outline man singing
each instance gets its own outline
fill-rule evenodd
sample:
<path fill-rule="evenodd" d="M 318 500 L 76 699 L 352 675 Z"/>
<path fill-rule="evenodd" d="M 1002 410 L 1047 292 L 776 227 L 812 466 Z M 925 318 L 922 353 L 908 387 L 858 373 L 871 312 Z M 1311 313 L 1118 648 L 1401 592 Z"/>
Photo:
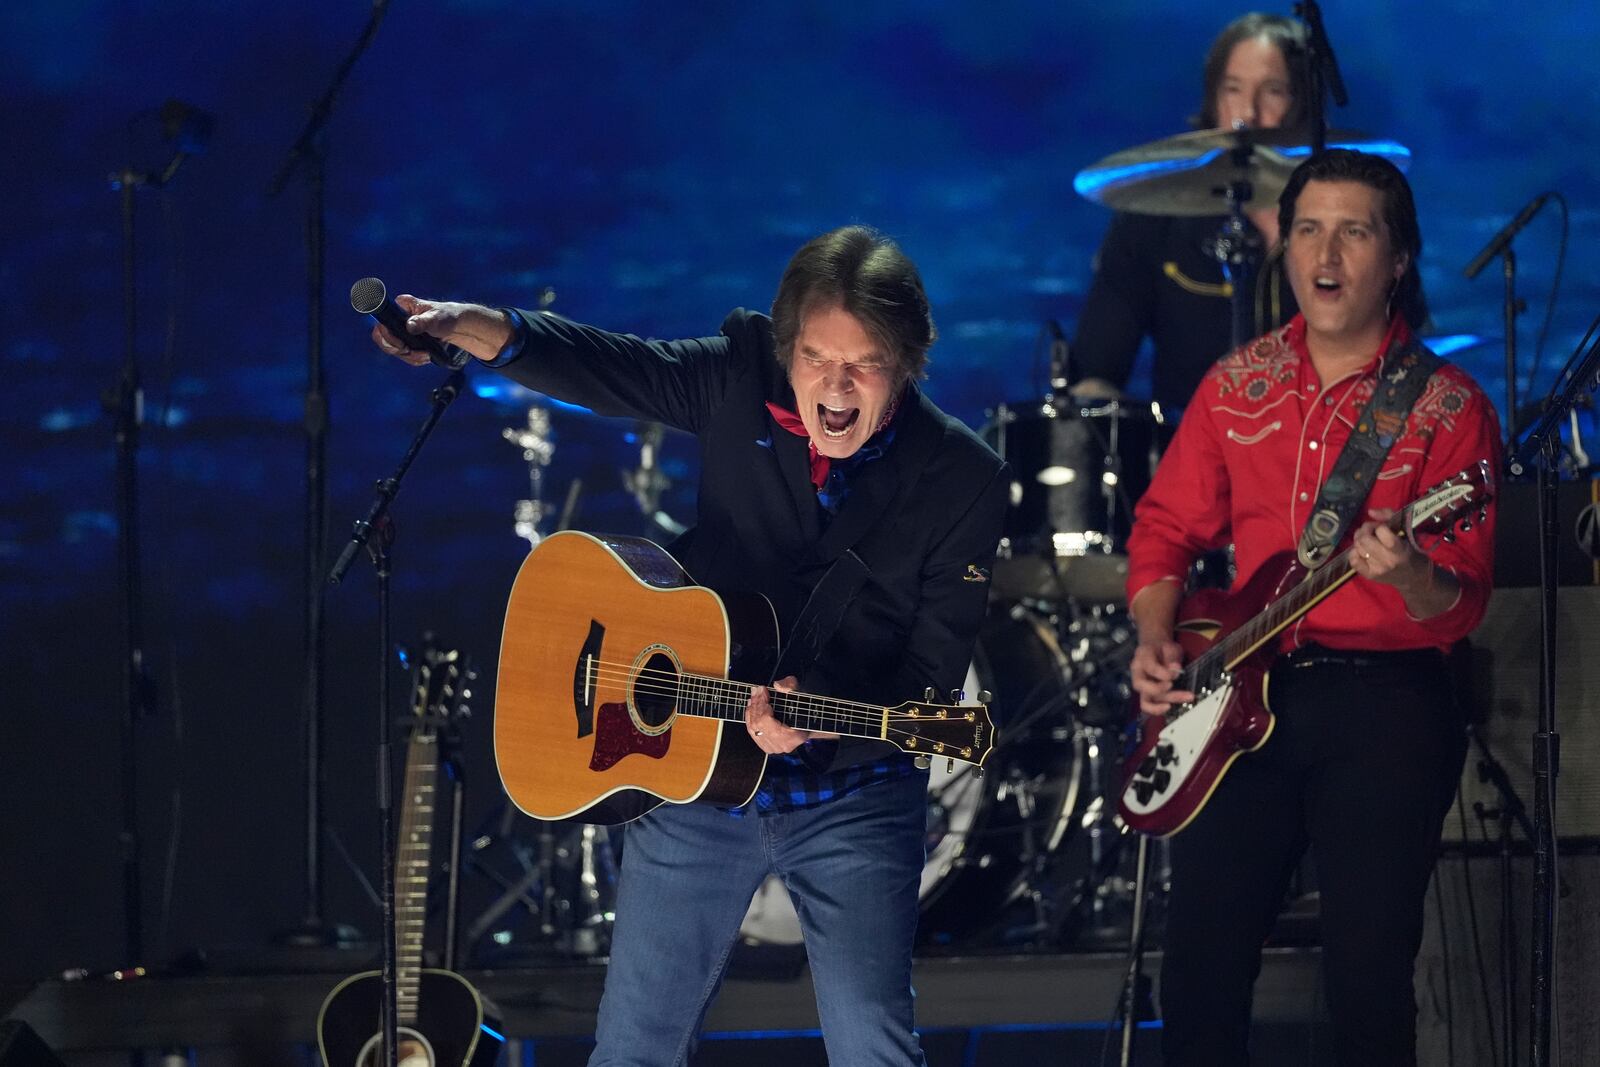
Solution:
<path fill-rule="evenodd" d="M 695 526 L 671 547 L 678 561 L 703 585 L 764 593 L 788 634 L 812 597 L 842 598 L 843 612 L 820 648 L 774 687 L 889 705 L 961 685 L 983 612 L 1007 492 L 1001 462 L 973 433 L 938 410 L 918 387 L 935 333 L 920 274 L 895 244 L 867 228 L 847 227 L 818 236 L 795 253 L 780 282 L 770 317 L 741 310 L 730 313 L 716 337 L 652 342 L 575 323 L 555 315 L 399 297 L 411 330 L 447 341 L 536 390 L 607 414 L 660 421 L 698 436 L 702 463 Z M 612 952 L 591 1064 L 686 1064 L 751 898 L 769 872 L 784 880 L 800 916 L 828 1058 L 835 1064 L 922 1064 L 909 976 L 925 835 L 926 773 L 888 743 L 812 736 L 776 720 L 766 688 L 754 688 L 745 712 L 749 735 L 772 759 L 755 799 L 739 811 L 665 804 L 627 827 Z M 373 338 L 383 350 L 414 363 L 425 362 L 379 325 Z M 832 567 L 854 553 L 868 573 L 857 585 Z"/>

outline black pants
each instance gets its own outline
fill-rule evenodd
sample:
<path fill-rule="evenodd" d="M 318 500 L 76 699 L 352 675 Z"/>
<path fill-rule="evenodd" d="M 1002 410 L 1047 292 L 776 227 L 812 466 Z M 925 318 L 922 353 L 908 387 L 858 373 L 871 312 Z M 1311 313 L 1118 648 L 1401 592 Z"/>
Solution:
<path fill-rule="evenodd" d="M 1167 1067 L 1249 1064 L 1248 1041 L 1253 983 L 1260 972 L 1260 950 L 1276 919 L 1289 876 L 1309 844 L 1320 890 L 1325 982 L 1338 1064 L 1372 1067 L 1415 1064 L 1414 962 L 1422 936 L 1424 896 L 1436 858 L 1442 825 L 1463 766 L 1466 738 L 1442 659 L 1432 652 L 1333 654 L 1310 652 L 1300 661 L 1280 661 L 1272 672 L 1269 699 L 1278 723 L 1262 750 L 1239 758 L 1197 818 L 1172 841 L 1173 879 L 1160 990 Z"/>

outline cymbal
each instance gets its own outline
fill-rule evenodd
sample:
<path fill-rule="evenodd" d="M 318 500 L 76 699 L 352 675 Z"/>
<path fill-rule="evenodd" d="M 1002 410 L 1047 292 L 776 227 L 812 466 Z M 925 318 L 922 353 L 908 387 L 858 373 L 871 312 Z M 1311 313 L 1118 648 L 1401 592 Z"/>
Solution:
<path fill-rule="evenodd" d="M 1249 204 L 1263 206 L 1275 204 L 1293 170 L 1311 152 L 1304 133 L 1283 129 L 1215 129 L 1180 134 L 1116 152 L 1079 172 L 1074 179 L 1074 190 L 1087 199 L 1119 211 L 1172 216 L 1214 216 L 1226 213 L 1225 191 L 1231 182 L 1246 181 L 1250 186 Z M 1351 148 L 1385 157 L 1404 171 L 1410 165 L 1410 151 L 1400 144 L 1351 130 L 1328 130 L 1327 147 Z"/>

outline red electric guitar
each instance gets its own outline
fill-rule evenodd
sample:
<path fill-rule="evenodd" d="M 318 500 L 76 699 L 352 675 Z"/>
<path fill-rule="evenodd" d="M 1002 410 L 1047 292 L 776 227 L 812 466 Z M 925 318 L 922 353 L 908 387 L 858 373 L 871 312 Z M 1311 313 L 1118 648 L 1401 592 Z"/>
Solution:
<path fill-rule="evenodd" d="M 1266 699 L 1268 673 L 1276 654 L 1275 637 L 1355 576 L 1344 550 L 1308 573 L 1291 551 L 1272 557 L 1234 594 L 1207 589 L 1183 601 L 1175 631 L 1188 663 L 1173 687 L 1197 694 L 1193 702 L 1172 707 L 1165 716 L 1145 718 L 1139 743 L 1132 755 L 1118 810 L 1128 826 L 1141 833 L 1164 837 L 1182 830 L 1200 811 L 1231 764 L 1242 753 L 1261 748 L 1276 723 Z M 1483 461 L 1427 491 L 1386 523 L 1394 533 L 1413 542 L 1424 533 L 1453 539 L 1456 528 L 1470 530 L 1474 516 L 1483 517 L 1494 490 L 1489 463 Z"/>

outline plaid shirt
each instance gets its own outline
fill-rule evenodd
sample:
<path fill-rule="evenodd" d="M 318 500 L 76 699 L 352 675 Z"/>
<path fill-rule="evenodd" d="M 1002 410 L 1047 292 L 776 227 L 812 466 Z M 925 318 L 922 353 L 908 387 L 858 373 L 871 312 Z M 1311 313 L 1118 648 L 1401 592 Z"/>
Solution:
<path fill-rule="evenodd" d="M 911 755 L 898 753 L 871 762 L 853 765 L 827 772 L 838 743 L 830 739 L 812 739 L 790 754 L 770 756 L 761 784 L 751 801 L 733 812 L 740 815 L 752 809 L 762 814 L 811 808 L 877 783 L 894 780 L 919 772 Z M 835 515 L 849 495 L 850 479 L 863 465 L 882 456 L 894 438 L 895 428 L 892 421 L 851 456 L 831 463 L 827 480 L 817 495 L 825 520 Z"/>
<path fill-rule="evenodd" d="M 738 816 L 752 809 L 761 814 L 808 809 L 857 791 L 867 786 L 920 773 L 911 755 L 900 753 L 871 762 L 852 765 L 830 772 L 818 769 L 830 762 L 835 742 L 826 739 L 808 741 L 792 753 L 769 757 L 765 774 L 753 799 L 742 808 L 731 810 Z"/>

